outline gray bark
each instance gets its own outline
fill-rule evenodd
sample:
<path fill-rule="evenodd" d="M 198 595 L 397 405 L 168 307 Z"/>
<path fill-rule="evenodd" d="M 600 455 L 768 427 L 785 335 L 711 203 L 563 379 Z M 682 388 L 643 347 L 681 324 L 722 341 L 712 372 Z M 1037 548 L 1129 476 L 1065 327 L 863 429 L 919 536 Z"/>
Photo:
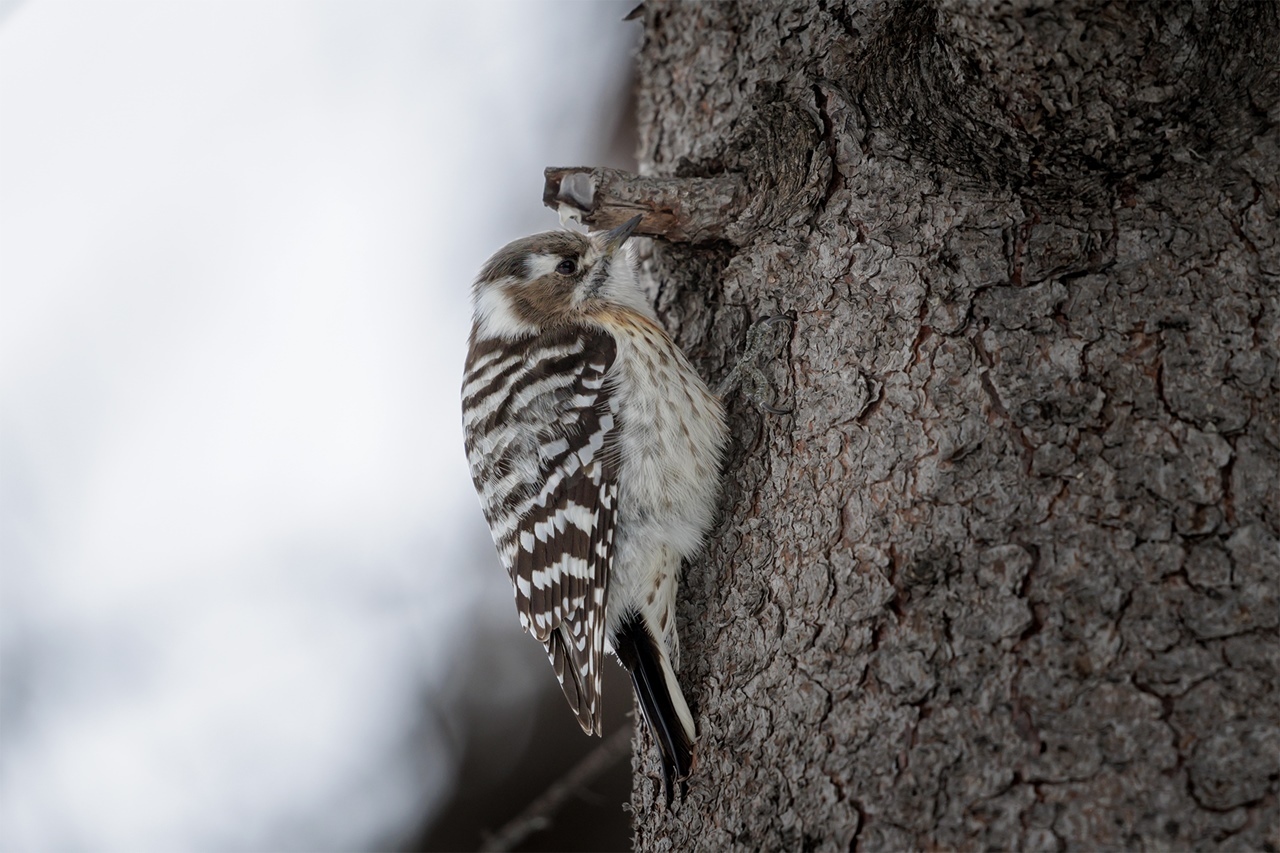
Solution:
<path fill-rule="evenodd" d="M 1280 605 L 1280 372 L 1280 237 L 1279 28 L 1275 4 L 962 2 L 668 4 L 647 0 L 638 78 L 641 171 L 656 178 L 706 179 L 690 205 L 719 185 L 721 228 L 655 242 L 646 266 L 663 320 L 711 380 L 729 370 L 753 320 L 792 309 L 799 322 L 771 372 L 794 415 L 769 416 L 735 397 L 723 516 L 704 559 L 687 567 L 680 613 L 684 684 L 700 727 L 698 763 L 685 800 L 666 810 L 648 737 L 636 752 L 635 824 L 638 849 L 1280 848 Z"/>

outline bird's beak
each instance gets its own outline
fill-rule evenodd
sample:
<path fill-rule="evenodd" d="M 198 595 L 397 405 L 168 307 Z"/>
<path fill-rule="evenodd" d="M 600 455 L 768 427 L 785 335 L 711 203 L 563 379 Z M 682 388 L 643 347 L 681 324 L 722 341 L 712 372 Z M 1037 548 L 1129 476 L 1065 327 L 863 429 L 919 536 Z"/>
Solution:
<path fill-rule="evenodd" d="M 643 218 L 641 215 L 637 215 L 622 225 L 603 233 L 600 238 L 602 248 L 605 254 L 611 255 L 617 252 L 625 243 L 635 230 Z"/>

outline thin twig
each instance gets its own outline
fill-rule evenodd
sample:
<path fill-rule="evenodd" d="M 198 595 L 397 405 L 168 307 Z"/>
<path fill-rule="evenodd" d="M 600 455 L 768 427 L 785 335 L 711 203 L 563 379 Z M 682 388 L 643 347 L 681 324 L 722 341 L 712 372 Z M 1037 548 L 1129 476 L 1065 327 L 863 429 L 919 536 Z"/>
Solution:
<path fill-rule="evenodd" d="M 528 805 L 522 812 L 496 832 L 486 837 L 479 849 L 485 853 L 512 850 L 532 834 L 550 826 L 552 818 L 571 796 L 590 783 L 600 774 L 629 752 L 633 730 L 630 726 L 624 726 L 605 739 L 596 748 Z"/>

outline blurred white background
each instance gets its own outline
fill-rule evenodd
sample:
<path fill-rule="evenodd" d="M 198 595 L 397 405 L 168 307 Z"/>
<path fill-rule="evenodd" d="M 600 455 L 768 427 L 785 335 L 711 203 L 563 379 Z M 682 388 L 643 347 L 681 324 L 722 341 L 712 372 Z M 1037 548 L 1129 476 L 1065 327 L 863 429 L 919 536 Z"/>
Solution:
<path fill-rule="evenodd" d="M 629 5 L 576 3 L 256 2 L 31 0 L 0 5 L 0 850 L 343 850 L 385 845 L 427 820 L 453 787 L 458 756 L 448 747 L 448 691 L 476 623 L 492 618 L 517 630 L 505 576 L 494 559 L 463 460 L 457 397 L 469 321 L 468 284 L 486 257 L 510 239 L 558 224 L 540 202 L 543 166 L 596 163 L 622 109 L 637 25 L 620 22 Z M 548 667 L 493 684 L 493 702 L 512 702 L 551 675 Z M 442 718 L 421 716 L 435 696 Z"/>

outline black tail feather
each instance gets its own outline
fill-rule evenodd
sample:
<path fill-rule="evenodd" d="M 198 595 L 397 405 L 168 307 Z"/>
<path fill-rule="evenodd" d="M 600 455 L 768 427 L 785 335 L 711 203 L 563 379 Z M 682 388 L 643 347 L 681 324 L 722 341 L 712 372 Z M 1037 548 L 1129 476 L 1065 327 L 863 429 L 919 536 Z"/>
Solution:
<path fill-rule="evenodd" d="M 642 713 L 660 749 L 667 806 L 672 804 L 675 781 L 682 782 L 682 797 L 687 791 L 685 780 L 692 769 L 693 745 L 682 725 L 672 700 L 662 668 L 662 655 L 656 640 L 648 630 L 639 614 L 631 613 L 626 617 L 612 644 L 618 659 L 630 674 Z"/>

